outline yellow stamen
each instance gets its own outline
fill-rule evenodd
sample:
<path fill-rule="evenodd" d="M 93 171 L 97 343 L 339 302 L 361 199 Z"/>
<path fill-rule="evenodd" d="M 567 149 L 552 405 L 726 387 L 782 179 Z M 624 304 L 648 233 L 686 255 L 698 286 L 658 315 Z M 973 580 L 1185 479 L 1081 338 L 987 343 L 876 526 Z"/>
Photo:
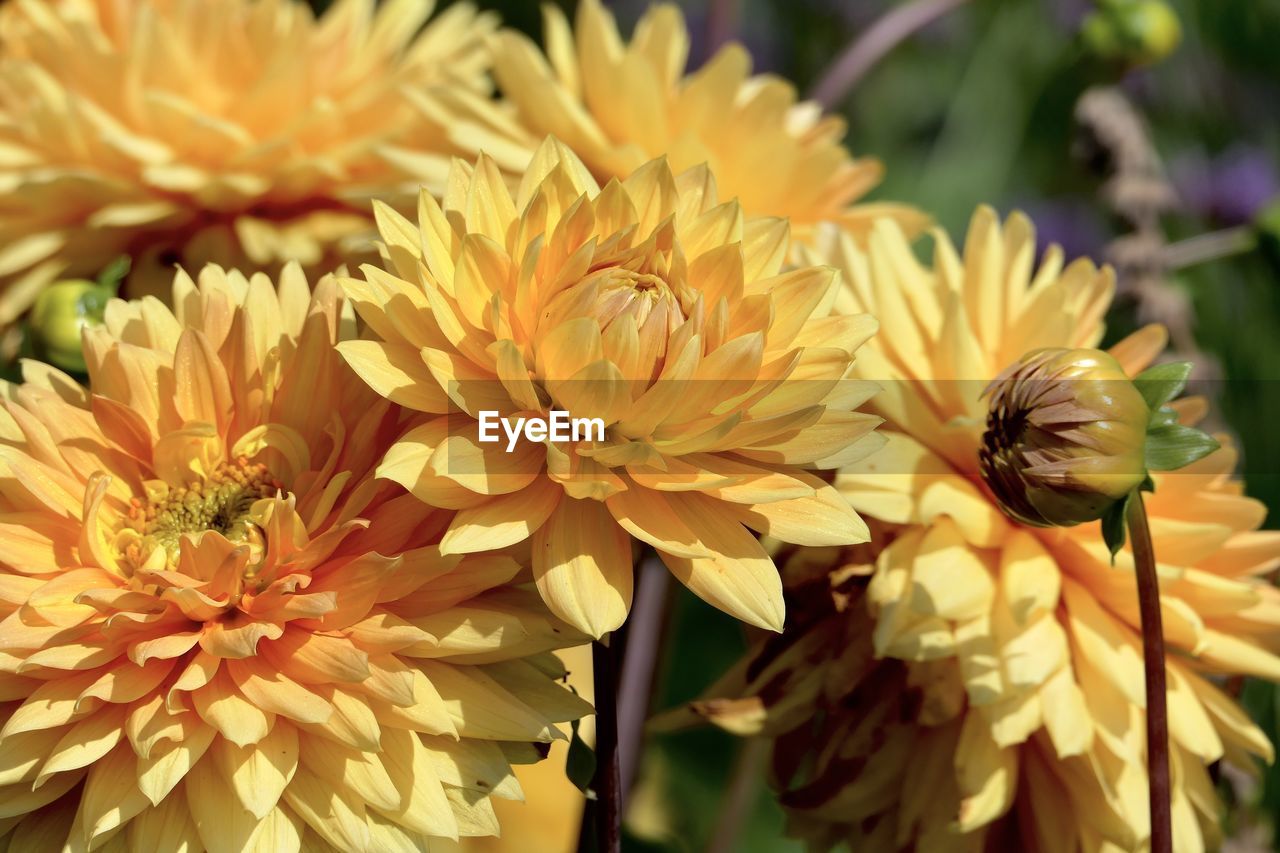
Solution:
<path fill-rule="evenodd" d="M 177 565 L 182 535 L 209 531 L 217 532 L 233 542 L 245 542 L 260 538 L 260 533 L 250 517 L 250 509 L 257 500 L 273 496 L 283 488 L 262 463 L 251 463 L 243 457 L 234 462 L 221 464 L 206 478 L 175 489 L 163 489 L 144 500 L 134 498 L 126 525 L 140 535 L 129 545 L 127 557 L 144 557 L 156 547 L 165 549 L 170 567 Z"/>

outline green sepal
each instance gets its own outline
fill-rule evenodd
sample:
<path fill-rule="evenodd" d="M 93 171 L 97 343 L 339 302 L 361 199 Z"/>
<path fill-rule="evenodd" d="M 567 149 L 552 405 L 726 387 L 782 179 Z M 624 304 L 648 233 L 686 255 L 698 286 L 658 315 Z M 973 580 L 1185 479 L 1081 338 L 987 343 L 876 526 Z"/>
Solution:
<path fill-rule="evenodd" d="M 1167 423 L 1149 428 L 1146 435 L 1145 464 L 1149 470 L 1168 471 L 1180 469 L 1212 453 L 1220 447 L 1219 443 L 1206 433 L 1192 427 L 1176 423 Z"/>
<path fill-rule="evenodd" d="M 1164 405 L 1177 397 L 1181 393 L 1192 370 L 1192 364 L 1188 362 L 1172 362 L 1153 366 L 1134 377 L 1133 382 L 1154 414 L 1157 413 Z"/>
<path fill-rule="evenodd" d="M 121 255 L 110 262 L 99 274 L 97 278 L 97 283 L 113 295 L 117 293 L 120 284 L 130 271 L 132 262 L 131 257 L 127 255 Z"/>
<path fill-rule="evenodd" d="M 1101 518 L 1101 527 L 1104 540 L 1110 553 L 1112 566 L 1114 566 L 1116 556 L 1122 549 L 1126 540 L 1126 518 L 1129 501 L 1133 499 L 1134 494 L 1132 492 L 1123 499 L 1117 501 L 1108 508 Z"/>
<path fill-rule="evenodd" d="M 594 778 L 596 769 L 596 757 L 593 749 L 582 740 L 579 731 L 579 721 L 575 720 L 571 722 L 571 737 L 567 752 L 565 769 L 567 778 L 581 791 L 591 796 L 590 788 Z"/>
<path fill-rule="evenodd" d="M 1149 473 L 1138 486 L 1139 491 L 1143 491 L 1151 493 L 1155 493 L 1155 484 Z"/>

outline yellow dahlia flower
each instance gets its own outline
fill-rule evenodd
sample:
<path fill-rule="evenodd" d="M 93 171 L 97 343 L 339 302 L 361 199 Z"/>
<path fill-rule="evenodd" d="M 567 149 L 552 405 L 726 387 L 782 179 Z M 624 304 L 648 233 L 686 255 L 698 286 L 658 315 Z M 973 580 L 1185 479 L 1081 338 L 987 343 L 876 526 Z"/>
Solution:
<path fill-rule="evenodd" d="M 622 178 L 653 158 L 665 155 L 676 172 L 708 162 L 726 197 L 736 197 L 748 214 L 789 217 L 798 239 L 806 239 L 817 222 L 832 220 L 855 232 L 867 231 L 875 217 L 892 216 L 912 230 L 924 227 L 926 217 L 905 205 L 885 203 L 854 204 L 879 182 L 883 169 L 877 160 L 852 157 L 843 144 L 845 122 L 809 102 L 798 103 L 793 85 L 770 75 L 751 76 L 751 57 L 741 45 L 726 46 L 696 73 L 685 75 L 690 40 L 681 12 L 674 4 L 655 5 L 639 20 L 631 43 L 624 44 L 612 15 L 596 0 L 581 0 L 577 8 L 576 38 L 559 7 L 544 5 L 546 55 L 526 36 L 509 30 L 500 33 L 494 55 L 494 73 L 503 94 L 517 110 L 519 120 L 537 139 L 554 134 L 576 152 L 599 181 Z"/>
<path fill-rule="evenodd" d="M 278 283 L 206 267 L 196 283 L 179 273 L 172 312 L 155 299 L 110 304 L 104 325 L 86 333 L 89 390 L 48 367 L 28 362 L 24 384 L 5 387 L 0 435 L 0 846 L 10 850 L 93 849 L 109 841 L 136 850 L 422 850 L 428 838 L 497 833 L 491 798 L 520 795 L 509 762 L 536 759 L 539 744 L 558 737 L 553 725 L 590 708 L 555 682 L 564 672 L 548 651 L 579 636 L 543 612 L 535 591 L 519 584 L 519 563 L 505 555 L 461 558 L 442 554 L 437 542 L 452 513 L 429 508 L 375 475 L 378 458 L 402 428 L 403 412 L 370 392 L 338 357 L 333 344 L 353 329 L 353 316 L 332 279 L 321 280 L 313 296 L 295 264 Z"/>
<path fill-rule="evenodd" d="M 1098 342 L 1113 285 L 1111 272 L 1080 260 L 1063 269 L 1061 252 L 1052 248 L 1036 269 L 1033 227 L 1017 214 L 1003 225 L 985 208 L 974 216 L 962 256 L 938 233 L 932 268 L 920 265 L 897 226 L 878 224 L 864 254 L 846 237 L 833 241 L 830 254 L 846 274 L 845 308 L 875 312 L 884 330 L 860 352 L 857 372 L 885 386 L 870 407 L 886 418 L 887 447 L 839 473 L 835 484 L 877 531 L 875 547 L 844 553 L 801 548 L 792 571 L 824 588 L 827 604 L 791 607 L 808 632 L 780 642 L 736 675 L 743 701 L 703 707 L 733 727 L 780 734 L 778 776 L 794 830 L 820 848 L 847 839 L 856 850 L 950 849 L 1137 850 L 1148 835 L 1142 652 L 1132 558 L 1125 550 L 1113 566 L 1096 522 L 1063 529 L 1024 526 L 1005 517 L 979 477 L 979 450 L 986 406 L 980 391 L 1002 369 L 1036 347 L 1090 347 Z M 1280 680 L 1280 594 L 1260 577 L 1280 563 L 1280 534 L 1257 531 L 1265 511 L 1230 478 L 1237 456 L 1225 440 L 1223 449 L 1180 471 L 1154 474 L 1156 489 L 1147 504 L 1158 558 L 1169 667 L 1174 833 L 1181 851 L 1214 846 L 1219 809 L 1207 765 L 1224 758 L 1245 767 L 1273 752 L 1266 738 L 1215 682 L 1220 675 L 1245 674 Z M 1153 327 L 1117 345 L 1110 352 L 1131 376 L 1154 358 L 1165 345 L 1162 331 Z M 1189 423 L 1202 407 L 1185 401 L 1179 409 Z M 794 775 L 806 756 L 816 759 L 806 774 Z"/>
<path fill-rule="evenodd" d="M 601 190 L 574 154 L 551 138 L 535 157 L 513 201 L 492 159 L 457 165 L 441 207 L 424 192 L 417 225 L 380 206 L 377 210 L 390 268 L 364 267 L 364 280 L 346 280 L 347 292 L 377 340 L 342 343 L 339 350 L 374 389 L 426 416 L 389 451 L 378 471 L 432 505 L 459 509 L 440 543 L 447 554 L 476 553 L 532 539 L 534 580 L 553 612 L 596 637 L 622 624 L 632 596 L 632 537 L 655 547 L 675 576 L 706 601 L 752 624 L 780 630 L 784 613 L 778 573 L 752 530 L 787 541 L 821 545 L 862 541 L 866 526 L 812 469 L 831 469 L 861 457 L 878 445 L 875 418 L 853 411 L 875 387 L 847 380 L 855 350 L 876 328 L 869 316 L 830 316 L 836 283 L 832 269 L 811 266 L 780 273 L 789 244 L 784 220 L 745 218 L 737 202 L 718 203 L 714 181 L 704 166 L 676 175 L 659 159 Z"/>
<path fill-rule="evenodd" d="M 484 125 L 487 148 L 501 156 L 501 115 L 487 105 L 487 39 L 496 25 L 495 18 L 458 3 L 422 30 L 433 0 L 394 0 L 374 10 L 374 0 L 338 0 L 321 20 L 300 0 L 13 0 L 0 9 L 0 186 L 6 199 L 0 210 L 0 325 L 27 309 L 39 289 L 58 276 L 91 278 L 119 253 L 135 256 L 130 293 L 165 294 L 176 262 L 194 270 L 208 261 L 276 272 L 288 259 L 325 272 L 356 251 L 370 227 L 369 198 L 413 205 L 420 182 L 440 188 L 451 153 L 471 151 L 466 139 L 471 127 Z M 528 162 L 523 149 L 514 166 Z"/>

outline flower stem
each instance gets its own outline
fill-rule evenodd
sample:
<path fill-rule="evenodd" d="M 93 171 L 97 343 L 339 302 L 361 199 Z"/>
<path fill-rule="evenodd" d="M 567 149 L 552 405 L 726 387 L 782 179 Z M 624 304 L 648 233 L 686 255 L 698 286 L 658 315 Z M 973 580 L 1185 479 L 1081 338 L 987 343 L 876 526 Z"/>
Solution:
<path fill-rule="evenodd" d="M 1155 555 L 1141 492 L 1136 492 L 1128 502 L 1127 521 L 1132 543 L 1142 631 L 1147 709 L 1147 747 L 1152 853 L 1171 853 L 1172 848 L 1169 752 L 1166 681 L 1164 643 Z"/>
<path fill-rule="evenodd" d="M 1251 251 L 1257 247 L 1257 238 L 1254 229 L 1248 226 L 1237 226 L 1202 234 L 1164 246 L 1161 252 L 1161 261 L 1168 270 L 1178 270 L 1204 263 L 1224 259 Z"/>
<path fill-rule="evenodd" d="M 617 660 L 619 649 L 600 641 L 592 643 L 593 655 L 593 672 L 596 714 L 596 771 L 593 786 L 597 799 L 595 809 L 596 853 L 619 853 L 621 844 L 621 795 L 617 708 Z"/>
<path fill-rule="evenodd" d="M 618 696 L 618 732 L 620 779 L 620 808 L 625 809 L 629 792 L 637 772 L 643 739 L 644 723 L 649 711 L 654 675 L 664 637 L 669 598 L 670 574 L 654 550 L 646 548 L 637 564 L 637 587 L 627 624 L 625 654 L 620 657 Z"/>
<path fill-rule="evenodd" d="M 808 96 L 828 109 L 840 102 L 864 75 L 901 42 L 934 20 L 963 4 L 968 0 L 910 0 L 894 7 L 871 25 L 837 57 Z"/>

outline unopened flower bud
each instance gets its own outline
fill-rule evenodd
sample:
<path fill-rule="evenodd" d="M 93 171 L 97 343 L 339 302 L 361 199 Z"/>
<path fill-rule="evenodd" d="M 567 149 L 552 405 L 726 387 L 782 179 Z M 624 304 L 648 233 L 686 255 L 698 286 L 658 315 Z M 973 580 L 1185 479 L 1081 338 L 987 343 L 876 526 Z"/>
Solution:
<path fill-rule="evenodd" d="M 1151 411 L 1143 395 L 1112 356 L 1096 349 L 1053 349 L 1033 351 L 1007 370 L 987 388 L 990 403 L 987 427 L 979 453 L 981 474 L 1009 516 L 1032 526 L 1067 526 L 1097 520 L 1146 480 L 1145 445 Z"/>
<path fill-rule="evenodd" d="M 1181 40 L 1181 27 L 1177 15 L 1169 5 L 1161 0 L 1106 0 L 1098 3 L 1099 9 L 1087 16 L 1082 25 L 1081 34 L 1085 45 L 1095 54 L 1104 59 L 1132 66 L 1148 65 L 1161 61 L 1176 49 Z"/>
<path fill-rule="evenodd" d="M 86 366 L 83 354 L 81 332 L 84 327 L 102 323 L 107 304 L 116 294 L 121 280 L 130 268 L 129 258 L 123 256 L 107 266 L 97 280 L 71 279 L 55 282 L 44 289 L 37 298 L 30 313 L 28 327 L 34 352 L 37 357 L 61 369 L 79 373 L 85 372 Z"/>

